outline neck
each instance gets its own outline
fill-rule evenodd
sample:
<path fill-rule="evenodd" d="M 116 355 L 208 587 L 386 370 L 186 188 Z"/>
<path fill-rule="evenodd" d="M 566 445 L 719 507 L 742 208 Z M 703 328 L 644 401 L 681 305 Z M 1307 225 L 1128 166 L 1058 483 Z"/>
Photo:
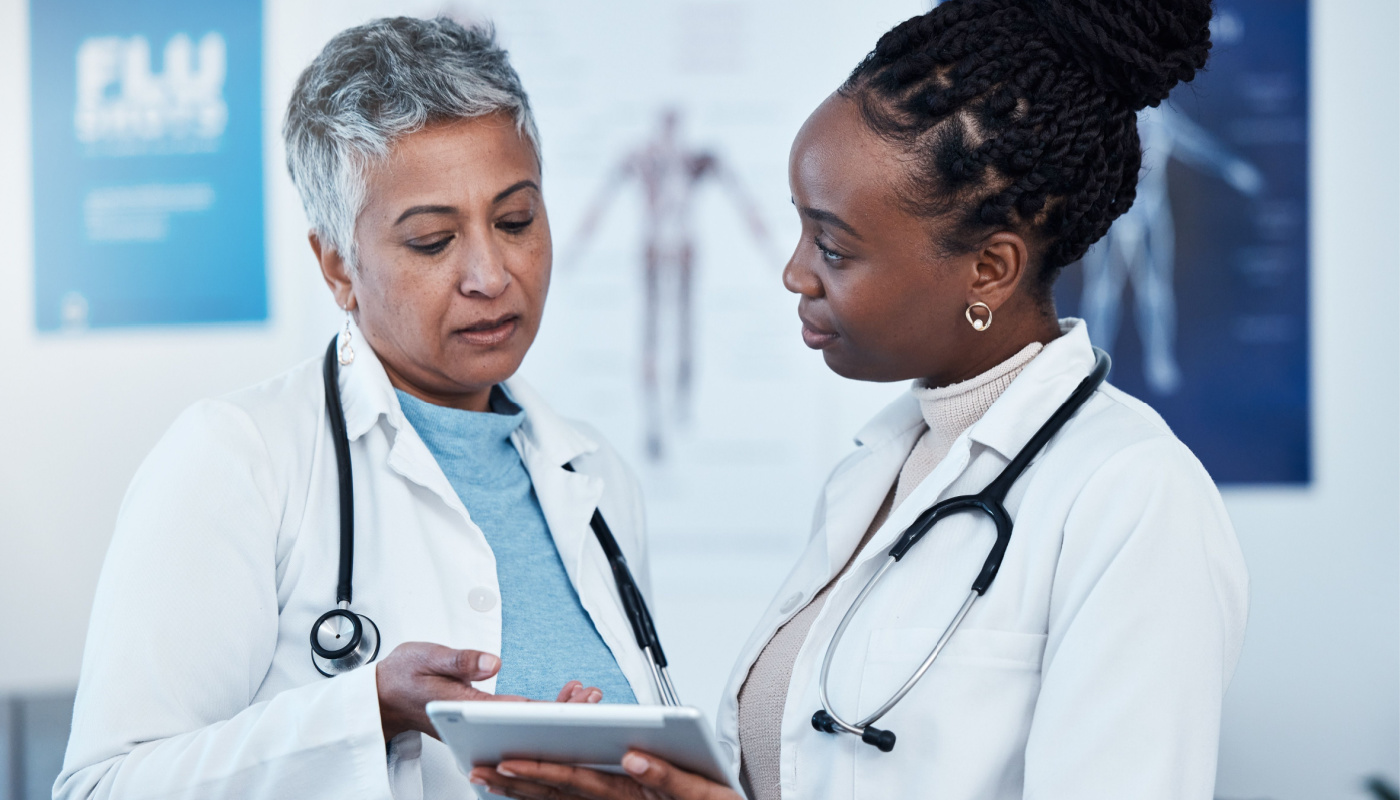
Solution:
<path fill-rule="evenodd" d="M 1019 325 L 1012 325 L 999 330 L 995 327 L 985 332 L 969 331 L 970 340 L 960 343 L 961 352 L 964 356 L 946 370 L 923 378 L 923 385 L 932 388 L 939 388 L 968 380 L 984 373 L 1009 359 L 1032 343 L 1037 342 L 1046 345 L 1058 338 L 1061 334 L 1057 317 L 1052 310 L 1049 314 L 1038 314 Z"/>
<path fill-rule="evenodd" d="M 397 371 L 386 361 L 381 360 L 390 382 L 393 387 L 427 403 L 462 410 L 482 412 L 488 411 L 492 386 L 455 392 L 447 392 L 423 387 L 407 379 Z"/>

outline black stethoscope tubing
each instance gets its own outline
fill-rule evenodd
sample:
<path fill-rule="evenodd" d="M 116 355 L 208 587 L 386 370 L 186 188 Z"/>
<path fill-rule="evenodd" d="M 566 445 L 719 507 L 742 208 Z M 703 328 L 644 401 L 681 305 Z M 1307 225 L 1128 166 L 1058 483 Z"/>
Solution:
<path fill-rule="evenodd" d="M 331 342 L 323 362 L 323 383 L 337 465 L 339 508 L 339 535 L 338 582 L 336 592 L 337 607 L 321 615 L 313 624 L 310 637 L 313 666 L 326 677 L 344 673 L 375 660 L 378 654 L 380 640 L 378 628 L 369 617 L 351 612 L 354 541 L 354 514 L 353 479 L 346 424 L 338 386 L 339 364 L 336 336 Z M 336 647 L 342 639 L 344 644 Z"/>
<path fill-rule="evenodd" d="M 889 552 L 886 560 L 867 582 L 845 613 L 827 646 L 818 683 L 818 692 L 823 708 L 812 716 L 812 726 L 824 733 L 851 733 L 885 753 L 893 750 L 896 734 L 872 725 L 891 710 L 925 674 L 970 610 L 975 601 L 989 589 L 999 570 L 1013 531 L 1013 522 L 1003 504 L 1012 486 L 1051 439 L 1103 384 L 1111 367 L 1111 358 L 1095 347 L 1095 363 L 1091 372 L 994 479 L 980 493 L 953 497 L 938 503 L 923 512 L 900 536 Z M 966 599 L 921 665 L 890 699 L 858 722 L 847 722 L 833 711 L 827 692 L 829 672 L 837 646 L 856 612 L 877 584 L 894 565 L 943 518 L 965 511 L 982 512 L 993 520 L 997 533 L 996 539 Z"/>
<path fill-rule="evenodd" d="M 346 424 L 339 389 L 338 337 L 332 339 L 323 362 L 323 384 L 336 457 L 338 480 L 340 536 L 336 608 L 320 616 L 313 625 L 311 636 L 313 663 L 321 674 L 330 677 L 373 661 L 379 653 L 379 631 L 369 617 L 351 612 L 354 541 L 353 477 Z M 667 661 L 646 602 L 632 574 L 620 547 L 600 511 L 595 508 L 589 524 L 609 562 L 621 601 L 639 647 L 645 655 L 664 705 L 679 706 L 680 702 L 667 668 Z M 339 647 L 328 647 L 322 643 L 321 636 L 344 637 L 348 627 L 347 644 Z M 564 470 L 574 471 L 572 464 L 564 464 Z"/>

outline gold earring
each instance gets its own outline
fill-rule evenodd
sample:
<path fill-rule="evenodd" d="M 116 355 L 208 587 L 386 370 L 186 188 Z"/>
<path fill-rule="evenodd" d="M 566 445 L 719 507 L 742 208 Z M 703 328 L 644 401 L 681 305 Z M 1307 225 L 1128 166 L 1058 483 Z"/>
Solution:
<path fill-rule="evenodd" d="M 968 306 L 965 312 L 965 317 L 974 329 L 979 332 L 983 332 L 991 327 L 993 315 L 992 311 L 988 305 L 982 302 L 974 302 Z M 986 311 L 986 320 L 973 317 L 973 309 L 979 307 Z"/>
<path fill-rule="evenodd" d="M 344 366 L 353 363 L 355 354 L 351 346 L 351 315 L 347 308 L 346 313 L 344 330 L 340 334 L 337 349 L 339 363 Z"/>

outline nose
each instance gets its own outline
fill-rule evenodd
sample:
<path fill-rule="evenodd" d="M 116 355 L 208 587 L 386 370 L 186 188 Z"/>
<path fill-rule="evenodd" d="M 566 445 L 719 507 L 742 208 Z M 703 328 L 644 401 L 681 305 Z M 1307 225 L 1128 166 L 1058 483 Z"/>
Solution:
<path fill-rule="evenodd" d="M 512 282 L 512 276 L 507 266 L 505 255 L 498 243 L 489 235 L 474 236 L 470 246 L 460 249 L 463 254 L 459 282 L 459 291 L 465 295 L 488 299 L 499 297 Z"/>
<path fill-rule="evenodd" d="M 789 291 L 807 297 L 820 297 L 822 293 L 822 285 L 817 275 L 799 260 L 800 246 L 784 267 L 782 277 L 784 287 Z"/>

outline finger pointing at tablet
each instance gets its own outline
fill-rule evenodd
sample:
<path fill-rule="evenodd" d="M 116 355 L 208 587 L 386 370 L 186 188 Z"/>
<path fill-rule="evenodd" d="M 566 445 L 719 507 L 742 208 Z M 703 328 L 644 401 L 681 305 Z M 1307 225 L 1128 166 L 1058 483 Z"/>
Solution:
<path fill-rule="evenodd" d="M 436 700 L 514 701 L 523 702 L 526 698 L 510 695 L 493 695 L 474 688 L 471 683 L 489 679 L 499 670 L 500 660 L 496 655 L 472 650 L 461 650 L 424 642 L 407 642 L 397 647 L 376 666 L 376 680 L 382 728 L 386 742 L 403 731 L 416 730 L 436 737 L 436 732 L 425 711 L 426 703 Z M 571 680 L 560 692 L 558 702 L 596 702 L 602 697 L 599 690 Z"/>

